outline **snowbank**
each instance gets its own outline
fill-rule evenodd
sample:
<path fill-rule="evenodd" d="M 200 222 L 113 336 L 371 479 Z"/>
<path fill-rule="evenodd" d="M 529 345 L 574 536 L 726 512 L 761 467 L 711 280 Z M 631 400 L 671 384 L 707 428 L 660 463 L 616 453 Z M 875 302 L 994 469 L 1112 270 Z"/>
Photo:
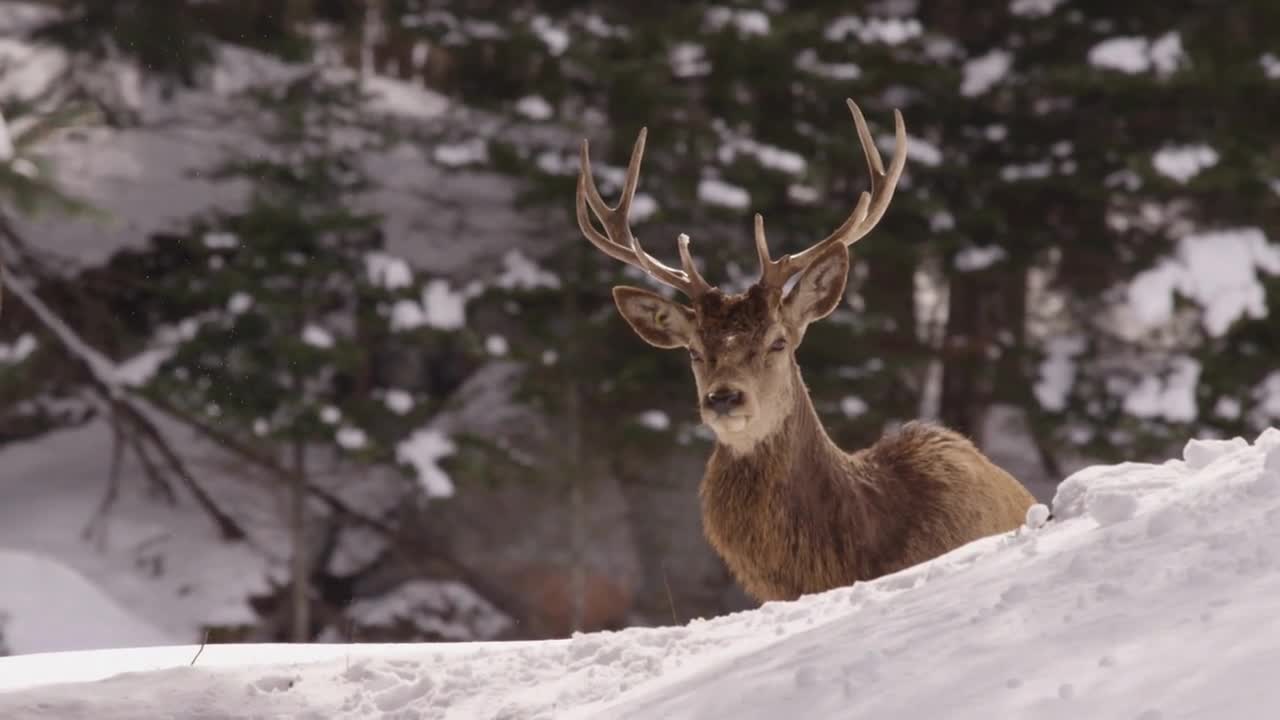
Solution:
<path fill-rule="evenodd" d="M 11 653 L 42 653 L 76 649 L 109 648 L 132 644 L 155 645 L 171 644 L 174 640 L 117 604 L 83 576 L 51 558 L 29 553 L 0 549 L 0 638 Z"/>
<path fill-rule="evenodd" d="M 234 715 L 353 718 L 386 714 L 428 718 L 739 718 L 818 717 L 969 718 L 1238 718 L 1270 716 L 1280 700 L 1273 669 L 1280 665 L 1280 624 L 1273 606 L 1280 589 L 1280 430 L 1271 429 L 1255 441 L 1191 441 L 1182 458 L 1157 465 L 1133 463 L 1084 469 L 1063 482 L 1053 503 L 1056 520 L 1041 528 L 984 539 L 914 568 L 872 582 L 686 626 L 594 634 L 545 643 L 401 646 L 210 647 L 193 668 L 187 666 L 196 648 L 88 653 L 0 660 L 0 681 L 15 689 L 0 695 L 0 717 L 119 718 L 164 715 L 195 707 Z"/>

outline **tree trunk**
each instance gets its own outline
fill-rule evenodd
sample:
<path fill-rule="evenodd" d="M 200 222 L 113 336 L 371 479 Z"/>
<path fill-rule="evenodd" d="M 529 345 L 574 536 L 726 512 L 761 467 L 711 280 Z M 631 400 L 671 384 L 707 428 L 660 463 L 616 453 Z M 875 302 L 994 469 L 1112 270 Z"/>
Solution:
<path fill-rule="evenodd" d="M 948 316 L 942 351 L 944 365 L 939 415 L 942 423 L 981 444 L 980 431 L 990 397 L 988 377 L 990 360 L 987 353 L 994 338 L 983 311 L 989 294 L 989 274 L 984 272 L 957 272 L 950 275 Z"/>
<path fill-rule="evenodd" d="M 924 349 L 917 338 L 917 320 L 915 316 L 915 265 L 906 255 L 877 255 L 866 260 L 870 267 L 860 291 L 868 315 L 888 319 L 892 324 L 877 327 L 869 332 L 868 342 L 877 349 L 886 366 L 896 371 L 885 375 L 886 382 L 862 393 L 885 418 L 907 420 L 917 414 L 926 371 Z"/>
<path fill-rule="evenodd" d="M 566 427 L 564 457 L 569 483 L 570 549 L 571 562 L 569 595 L 570 605 L 570 632 L 582 631 L 586 600 L 586 500 L 585 496 L 586 470 L 583 466 L 582 442 L 581 391 L 575 372 L 566 375 Z M 564 297 L 565 313 L 573 330 L 567 339 L 565 349 L 573 367 L 581 360 L 574 343 L 582 330 L 575 292 L 565 292 Z"/>
<path fill-rule="evenodd" d="M 940 416 L 943 423 L 980 443 L 984 421 L 992 402 L 1002 401 L 1021 406 L 1019 392 L 1027 389 L 1029 380 L 1024 361 L 1027 278 L 1027 268 L 1003 262 L 992 269 L 973 272 L 953 272 L 950 277 L 949 312 L 942 352 L 944 367 Z M 997 389 L 996 377 L 1002 378 Z"/>
<path fill-rule="evenodd" d="M 294 443 L 294 472 L 291 481 L 289 504 L 289 520 L 291 544 L 291 571 L 292 581 L 291 604 L 291 638 L 293 642 L 307 642 L 310 638 L 310 618 L 309 579 L 310 567 L 307 556 L 306 525 L 305 517 L 307 490 L 305 459 L 305 446 L 300 440 Z"/>

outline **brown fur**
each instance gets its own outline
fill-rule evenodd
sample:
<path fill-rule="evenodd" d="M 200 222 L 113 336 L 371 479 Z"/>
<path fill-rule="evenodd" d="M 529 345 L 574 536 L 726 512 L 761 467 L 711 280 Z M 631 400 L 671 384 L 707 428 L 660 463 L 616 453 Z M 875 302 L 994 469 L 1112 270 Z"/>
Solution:
<path fill-rule="evenodd" d="M 730 296 L 716 291 L 698 299 L 692 310 L 645 306 L 646 313 L 627 319 L 653 339 L 655 330 L 646 326 L 646 318 L 688 317 L 688 325 L 668 324 L 660 328 L 665 346 L 686 345 L 698 348 L 702 356 L 693 364 L 700 395 L 727 382 L 762 396 L 747 404 L 758 433 L 739 433 L 733 443 L 718 439 L 699 489 L 706 537 L 747 592 L 758 600 L 787 600 L 891 573 L 940 555 L 971 541 L 1017 528 L 1035 499 L 1011 476 L 988 460 L 966 437 L 932 423 L 912 422 L 867 448 L 847 454 L 828 437 L 813 406 L 794 357 L 808 320 L 795 321 L 779 291 L 757 285 L 744 294 Z M 775 355 L 762 351 L 772 338 L 789 337 L 789 350 Z M 794 302 L 822 304 L 821 297 L 801 292 Z"/>
<path fill-rule="evenodd" d="M 1017 528 L 1034 499 L 1015 479 L 989 461 L 971 442 L 958 434 L 930 423 L 912 422 L 868 448 L 852 453 L 843 452 L 827 437 L 805 392 L 796 394 L 800 400 L 781 433 L 776 433 L 749 454 L 739 456 L 719 445 L 714 449 L 700 488 L 705 535 L 744 588 L 756 600 L 788 600 L 888 574 L 933 558 L 974 540 Z"/>

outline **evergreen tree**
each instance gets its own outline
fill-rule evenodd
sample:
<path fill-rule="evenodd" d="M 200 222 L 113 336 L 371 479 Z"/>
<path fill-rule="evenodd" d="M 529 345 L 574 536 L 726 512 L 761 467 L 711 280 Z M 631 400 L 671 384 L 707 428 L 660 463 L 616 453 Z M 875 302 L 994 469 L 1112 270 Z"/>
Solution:
<path fill-rule="evenodd" d="M 198 221 L 184 235 L 157 237 L 141 260 L 147 264 L 149 298 L 142 303 L 177 341 L 144 390 L 149 400 L 192 419 L 212 437 L 254 462 L 285 489 L 292 542 L 293 640 L 311 637 L 309 576 L 313 573 L 314 532 L 308 529 L 317 464 L 330 464 L 334 455 L 358 467 L 382 464 L 420 471 L 413 464 L 431 461 L 417 456 L 408 441 L 440 405 L 420 388 L 386 387 L 376 365 L 377 349 L 402 344 L 439 345 L 460 326 L 448 296 L 433 295 L 426 280 L 383 251 L 379 218 L 355 211 L 353 198 L 371 185 L 361 163 L 361 152 L 383 141 L 379 130 L 361 126 L 357 85 L 309 74 L 282 87 L 257 91 L 274 120 L 266 148 L 218 168 L 216 177 L 249 179 L 252 188 L 249 206 L 240 212 L 219 212 Z M 427 467 L 417 491 L 404 494 L 423 498 L 452 494 L 447 479 Z"/>

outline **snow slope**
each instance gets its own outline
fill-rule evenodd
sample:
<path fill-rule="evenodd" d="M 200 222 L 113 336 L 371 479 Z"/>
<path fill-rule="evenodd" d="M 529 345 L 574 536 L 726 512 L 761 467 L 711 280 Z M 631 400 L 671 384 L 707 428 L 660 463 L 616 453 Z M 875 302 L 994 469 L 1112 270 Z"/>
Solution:
<path fill-rule="evenodd" d="M 1280 616 L 1274 610 L 1280 591 L 1280 430 L 1270 429 L 1255 441 L 1191 441 L 1182 458 L 1157 465 L 1133 463 L 1088 468 L 1063 481 L 1054 501 L 1054 523 L 978 541 L 932 561 L 879 580 L 688 626 L 602 633 L 543 643 L 403 646 L 216 647 L 188 667 L 196 647 L 0 659 L 0 717 L 108 720 L 166 715 L 196 708 L 220 716 L 477 718 L 776 718 L 781 716 L 931 718 L 1251 718 L 1271 716 L 1280 704 Z"/>
<path fill-rule="evenodd" d="M 11 653 L 43 653 L 74 649 L 110 648 L 128 644 L 160 645 L 174 643 L 173 639 L 117 604 L 82 575 L 50 558 L 34 554 L 0 549 L 0 635 Z"/>

